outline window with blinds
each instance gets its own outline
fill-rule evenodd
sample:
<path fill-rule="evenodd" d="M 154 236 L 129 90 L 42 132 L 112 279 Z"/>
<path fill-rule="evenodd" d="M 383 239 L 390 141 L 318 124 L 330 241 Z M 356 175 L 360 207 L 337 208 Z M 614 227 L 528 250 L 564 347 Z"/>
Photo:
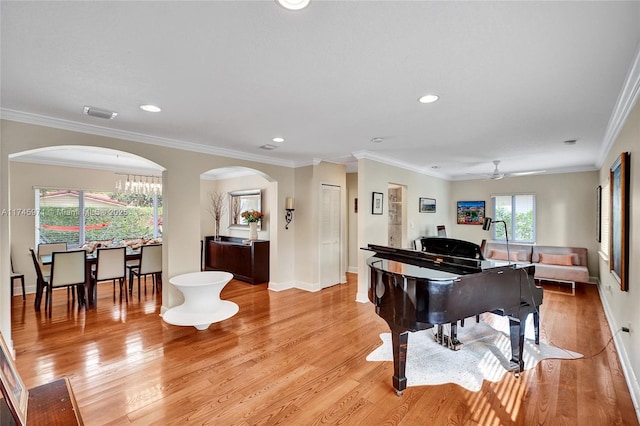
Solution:
<path fill-rule="evenodd" d="M 528 243 L 535 243 L 536 217 L 535 210 L 536 206 L 535 201 L 536 198 L 534 194 L 514 194 L 512 195 L 492 195 L 492 206 L 493 216 L 495 221 L 504 221 L 505 226 L 492 226 L 492 239 L 497 240 L 503 240 L 508 236 L 509 241 Z M 504 234 L 508 229 L 508 235 Z"/>
<path fill-rule="evenodd" d="M 608 182 L 602 185 L 601 197 L 600 202 L 600 210 L 601 214 L 600 221 L 600 230 L 601 234 L 600 247 L 600 251 L 608 255 L 609 253 L 610 229 L 610 187 Z"/>

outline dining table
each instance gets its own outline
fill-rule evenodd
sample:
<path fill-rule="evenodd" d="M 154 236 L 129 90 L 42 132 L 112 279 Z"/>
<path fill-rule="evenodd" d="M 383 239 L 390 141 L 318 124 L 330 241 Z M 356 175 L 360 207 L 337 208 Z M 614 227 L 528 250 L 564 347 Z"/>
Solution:
<path fill-rule="evenodd" d="M 95 300 L 92 296 L 94 294 L 94 282 L 91 278 L 92 266 L 97 264 L 97 251 L 87 252 L 86 258 L 87 264 L 86 270 L 85 285 L 87 289 L 87 304 L 90 308 L 95 306 Z M 127 246 L 125 257 L 125 261 L 138 260 L 141 258 L 141 248 L 133 249 Z M 36 290 L 35 304 L 36 308 L 39 308 L 44 289 L 39 286 Z M 52 254 L 39 256 L 40 262 L 44 265 L 50 265 L 52 262 Z"/>

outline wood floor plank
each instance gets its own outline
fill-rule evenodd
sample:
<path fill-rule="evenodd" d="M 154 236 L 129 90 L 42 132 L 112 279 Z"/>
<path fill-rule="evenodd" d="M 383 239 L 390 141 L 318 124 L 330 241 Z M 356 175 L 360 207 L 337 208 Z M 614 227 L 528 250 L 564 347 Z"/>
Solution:
<path fill-rule="evenodd" d="M 348 273 L 348 283 L 313 293 L 297 290 L 271 292 L 263 285 L 251 285 L 234 280 L 226 286 L 221 296 L 238 304 L 241 310 L 233 317 L 202 331 L 165 324 L 160 317 L 161 294 L 149 292 L 126 302 L 114 299 L 111 286 L 98 286 L 98 308 L 86 311 L 67 301 L 64 292 L 55 292 L 52 318 L 33 309 L 33 294 L 23 303 L 19 295 L 12 300 L 13 339 L 19 372 L 28 388 L 65 376 L 69 377 L 86 425 L 158 424 L 275 425 L 472 425 L 595 424 L 638 425 L 638 421 L 595 286 L 578 283 L 574 295 L 564 286 L 547 285 L 541 312 L 541 341 L 586 355 L 584 360 L 545 360 L 517 378 L 508 373 L 497 383 L 484 382 L 479 392 L 472 392 L 453 384 L 411 387 L 399 398 L 391 386 L 392 362 L 366 362 L 365 357 L 382 343 L 378 335 L 389 331 L 385 321 L 376 315 L 371 304 L 356 303 L 357 277 Z M 482 321 L 492 321 L 489 314 Z"/>

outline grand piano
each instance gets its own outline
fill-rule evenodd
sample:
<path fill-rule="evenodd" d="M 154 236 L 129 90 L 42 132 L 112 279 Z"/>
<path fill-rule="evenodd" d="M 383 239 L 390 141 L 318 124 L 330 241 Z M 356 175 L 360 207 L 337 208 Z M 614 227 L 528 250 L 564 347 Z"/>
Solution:
<path fill-rule="evenodd" d="M 534 266 L 530 264 L 517 264 L 485 260 L 479 246 L 470 242 L 448 238 L 434 237 L 422 239 L 423 251 L 395 248 L 370 244 L 365 249 L 376 253 L 366 260 L 370 270 L 368 297 L 375 306 L 376 313 L 388 323 L 392 336 L 394 367 L 393 386 L 397 394 L 401 396 L 406 387 L 405 367 L 409 332 L 437 327 L 435 340 L 455 351 L 462 347 L 457 338 L 457 323 L 467 318 L 487 312 L 508 316 L 510 323 L 511 352 L 510 369 L 518 375 L 523 369 L 523 349 L 526 317 L 533 313 L 536 345 L 539 343 L 539 307 L 542 303 L 543 290 L 534 284 Z M 450 329 L 450 335 L 445 335 L 446 329 Z"/>

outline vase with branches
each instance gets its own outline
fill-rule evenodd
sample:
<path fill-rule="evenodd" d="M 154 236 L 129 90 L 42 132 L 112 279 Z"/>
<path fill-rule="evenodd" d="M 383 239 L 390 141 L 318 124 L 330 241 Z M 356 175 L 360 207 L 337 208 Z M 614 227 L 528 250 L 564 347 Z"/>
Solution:
<path fill-rule="evenodd" d="M 220 220 L 225 211 L 226 206 L 225 202 L 226 200 L 226 194 L 222 192 L 213 191 L 209 191 L 208 195 L 209 199 L 209 206 L 208 210 L 209 214 L 213 217 L 215 224 L 215 239 L 219 241 Z"/>

